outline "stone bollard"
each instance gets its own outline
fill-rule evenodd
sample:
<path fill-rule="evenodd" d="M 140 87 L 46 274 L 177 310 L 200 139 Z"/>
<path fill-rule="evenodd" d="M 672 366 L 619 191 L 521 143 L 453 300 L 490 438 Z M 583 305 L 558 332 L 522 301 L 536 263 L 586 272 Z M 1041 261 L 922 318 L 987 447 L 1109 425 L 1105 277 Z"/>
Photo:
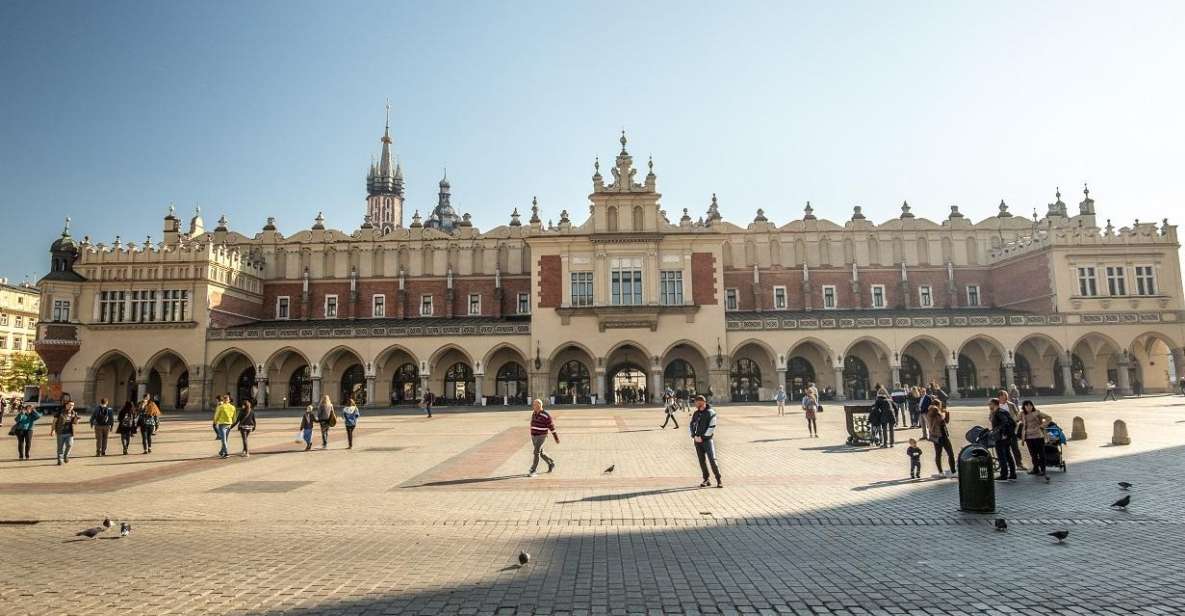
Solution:
<path fill-rule="evenodd" d="M 1123 420 L 1116 420 L 1114 423 L 1114 428 L 1112 441 L 1111 445 L 1129 445 L 1131 442 L 1127 429 L 1126 424 Z"/>
<path fill-rule="evenodd" d="M 1082 440 L 1087 440 L 1087 432 L 1086 432 L 1083 418 L 1079 417 L 1074 417 L 1073 420 L 1072 432 L 1070 438 L 1071 441 Z"/>

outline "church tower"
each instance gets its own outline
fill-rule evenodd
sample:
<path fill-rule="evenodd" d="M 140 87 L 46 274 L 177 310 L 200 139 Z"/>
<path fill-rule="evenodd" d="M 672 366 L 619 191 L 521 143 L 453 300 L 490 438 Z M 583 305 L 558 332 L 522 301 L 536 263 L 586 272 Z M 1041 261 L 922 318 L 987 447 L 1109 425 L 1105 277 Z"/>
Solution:
<path fill-rule="evenodd" d="M 386 107 L 386 124 L 381 141 L 381 154 L 377 164 L 372 162 L 367 178 L 367 209 L 366 220 L 383 234 L 389 233 L 396 228 L 402 226 L 402 212 L 404 200 L 404 181 L 401 167 L 398 162 L 392 160 L 391 146 L 392 140 L 389 135 L 389 115 L 390 107 L 389 102 Z"/>

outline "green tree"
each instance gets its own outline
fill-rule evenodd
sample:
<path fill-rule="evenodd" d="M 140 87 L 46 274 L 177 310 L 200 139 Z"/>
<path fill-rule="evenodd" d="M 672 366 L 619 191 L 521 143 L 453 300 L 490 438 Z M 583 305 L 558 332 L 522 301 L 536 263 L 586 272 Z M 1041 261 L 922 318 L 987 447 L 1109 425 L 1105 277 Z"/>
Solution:
<path fill-rule="evenodd" d="M 7 391 L 20 392 L 27 385 L 40 385 L 46 382 L 46 368 L 40 357 L 33 353 L 26 352 L 11 355 L 7 360 L 0 359 L 0 391 Z"/>

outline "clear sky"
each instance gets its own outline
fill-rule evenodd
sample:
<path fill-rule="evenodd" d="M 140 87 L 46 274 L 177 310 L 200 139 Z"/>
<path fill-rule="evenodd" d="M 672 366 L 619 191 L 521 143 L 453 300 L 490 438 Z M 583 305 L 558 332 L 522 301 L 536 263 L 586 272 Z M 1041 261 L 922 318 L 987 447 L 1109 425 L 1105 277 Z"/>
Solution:
<path fill-rule="evenodd" d="M 1088 180 L 1101 218 L 1180 221 L 1185 185 L 1185 2 L 562 3 L 558 2 L 78 2 L 6 0 L 0 8 L 0 274 L 16 281 L 47 271 L 47 249 L 69 214 L 75 237 L 158 241 L 170 201 L 187 220 L 197 202 L 209 227 L 224 213 L 234 229 L 253 236 L 271 214 L 285 234 L 308 227 L 320 209 L 330 225 L 352 232 L 363 221 L 365 170 L 379 146 L 385 98 L 391 99 L 393 137 L 407 177 L 407 213 L 431 210 L 443 168 L 447 166 L 457 210 L 471 212 L 479 229 L 493 228 L 538 195 L 546 221 L 566 208 L 583 220 L 594 155 L 611 160 L 623 126 L 639 163 L 652 154 L 664 205 L 673 218 L 686 206 L 698 218 L 716 191 L 725 219 L 747 224 L 760 206 L 778 224 L 799 217 L 807 199 L 823 217 L 846 221 L 856 204 L 876 222 L 896 216 L 904 198 L 918 215 L 941 221 L 953 203 L 975 220 L 992 215 L 1003 198 L 1017 215 L 1044 212 L 1059 184 L 1073 212 Z"/>

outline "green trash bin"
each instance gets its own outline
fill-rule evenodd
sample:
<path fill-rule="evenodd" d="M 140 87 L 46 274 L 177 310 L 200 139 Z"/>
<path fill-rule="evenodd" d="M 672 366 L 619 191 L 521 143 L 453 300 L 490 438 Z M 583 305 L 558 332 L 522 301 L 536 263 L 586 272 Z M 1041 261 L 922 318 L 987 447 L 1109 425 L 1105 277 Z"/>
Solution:
<path fill-rule="evenodd" d="M 984 513 L 991 513 L 995 511 L 995 485 L 992 467 L 992 458 L 987 449 L 979 445 L 972 444 L 964 447 L 958 455 L 958 474 L 960 509 L 965 512 Z"/>

